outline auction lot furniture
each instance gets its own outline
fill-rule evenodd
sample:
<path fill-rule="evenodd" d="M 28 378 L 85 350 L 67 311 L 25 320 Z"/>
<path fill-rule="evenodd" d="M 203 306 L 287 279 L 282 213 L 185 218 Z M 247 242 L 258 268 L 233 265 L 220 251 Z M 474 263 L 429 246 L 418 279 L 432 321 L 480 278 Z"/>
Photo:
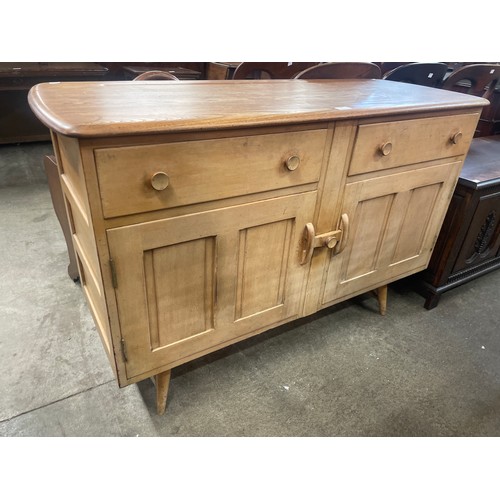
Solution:
<path fill-rule="evenodd" d="M 481 137 L 473 139 L 469 152 L 462 169 L 460 177 L 428 268 L 421 275 L 426 299 L 425 306 L 428 310 L 436 307 L 443 293 L 500 267 L 500 135 L 488 137 Z"/>
<path fill-rule="evenodd" d="M 50 140 L 50 132 L 33 114 L 28 105 L 27 98 L 29 89 L 38 83 L 53 81 L 66 81 L 99 80 L 106 78 L 108 70 L 103 66 L 93 63 L 7 63 L 0 62 L 0 144 Z"/>
<path fill-rule="evenodd" d="M 29 104 L 42 122 L 50 127 L 83 290 L 120 387 L 154 376 L 156 380 L 158 412 L 164 412 L 171 368 L 236 342 L 422 270 L 426 268 L 485 100 L 453 92 L 381 80 L 223 80 L 182 82 L 163 81 L 39 84 L 30 91 Z"/>

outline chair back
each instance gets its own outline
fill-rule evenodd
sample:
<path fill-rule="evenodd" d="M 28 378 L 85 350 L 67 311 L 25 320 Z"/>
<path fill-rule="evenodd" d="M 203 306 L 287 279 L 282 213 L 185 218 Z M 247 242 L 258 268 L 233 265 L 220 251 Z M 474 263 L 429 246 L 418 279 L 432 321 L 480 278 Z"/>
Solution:
<path fill-rule="evenodd" d="M 400 66 L 390 71 L 383 76 L 383 79 L 402 82 L 431 87 L 439 87 L 441 84 L 448 70 L 448 65 L 444 63 L 422 63 L 416 62 Z"/>
<path fill-rule="evenodd" d="M 152 71 L 147 71 L 141 74 L 134 78 L 134 81 L 153 80 L 180 80 L 170 73 L 166 71 L 154 70 L 150 70 Z"/>
<path fill-rule="evenodd" d="M 441 88 L 474 95 L 490 99 L 495 89 L 499 82 L 500 74 L 500 64 L 473 64 L 459 68 L 451 73 L 447 79 L 443 83 Z"/>
<path fill-rule="evenodd" d="M 242 62 L 237 67 L 232 75 L 232 79 L 291 79 L 298 73 L 307 68 L 317 64 L 317 62 L 298 62 L 294 63 L 280 62 Z"/>
<path fill-rule="evenodd" d="M 295 79 L 357 79 L 370 78 L 381 79 L 381 70 L 376 64 L 368 62 L 331 62 L 321 64 L 305 69 L 295 76 Z"/>

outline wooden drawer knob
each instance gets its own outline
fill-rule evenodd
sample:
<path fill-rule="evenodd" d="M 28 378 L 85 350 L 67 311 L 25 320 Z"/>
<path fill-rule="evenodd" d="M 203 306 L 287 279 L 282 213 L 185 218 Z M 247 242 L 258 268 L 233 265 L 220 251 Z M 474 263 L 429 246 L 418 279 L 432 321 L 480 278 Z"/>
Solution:
<path fill-rule="evenodd" d="M 166 189 L 169 184 L 169 177 L 166 173 L 162 172 L 158 172 L 154 174 L 153 174 L 151 178 L 151 185 L 155 190 L 160 191 Z"/>
<path fill-rule="evenodd" d="M 299 156 L 295 155 L 291 156 L 285 160 L 285 165 L 288 170 L 292 171 L 296 170 L 299 166 L 301 161 Z"/>
<path fill-rule="evenodd" d="M 456 132 L 458 133 L 453 134 L 451 138 L 451 142 L 454 144 L 458 144 L 462 139 L 462 133 L 460 132 Z"/>
<path fill-rule="evenodd" d="M 392 143 L 390 142 L 386 142 L 379 146 L 379 151 L 381 155 L 386 156 L 387 156 L 391 153 L 392 149 Z"/>

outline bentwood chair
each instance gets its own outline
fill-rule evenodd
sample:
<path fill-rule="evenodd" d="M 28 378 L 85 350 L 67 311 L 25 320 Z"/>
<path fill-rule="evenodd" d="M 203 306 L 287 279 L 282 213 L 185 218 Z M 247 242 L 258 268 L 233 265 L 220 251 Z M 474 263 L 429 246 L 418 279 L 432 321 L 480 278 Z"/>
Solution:
<path fill-rule="evenodd" d="M 307 68 L 319 64 L 316 62 L 297 62 L 293 63 L 281 62 L 242 62 L 237 66 L 231 78 L 236 80 L 247 79 L 291 79 L 298 73 Z"/>
<path fill-rule="evenodd" d="M 444 63 L 425 63 L 415 62 L 398 67 L 390 71 L 383 76 L 383 79 L 392 81 L 396 81 L 431 87 L 439 87 L 441 84 L 448 70 L 448 65 Z"/>
<path fill-rule="evenodd" d="M 459 68 L 452 72 L 443 83 L 441 88 L 482 97 L 489 100 L 491 104 L 483 109 L 476 131 L 475 137 L 479 137 L 493 135 L 500 132 L 500 64 L 471 64 Z"/>
<path fill-rule="evenodd" d="M 150 70 L 152 71 L 147 71 L 141 74 L 134 78 L 134 81 L 155 80 L 179 80 L 177 77 L 166 71 L 156 70 Z"/>
<path fill-rule="evenodd" d="M 464 66 L 453 71 L 443 83 L 441 89 L 451 90 L 483 97 L 488 99 L 493 92 L 499 81 L 500 73 L 500 64 L 473 64 Z"/>
<path fill-rule="evenodd" d="M 381 79 L 381 70 L 376 64 L 368 62 L 331 62 L 313 66 L 302 71 L 295 76 L 295 79 L 368 79 L 372 78 L 377 79 Z"/>

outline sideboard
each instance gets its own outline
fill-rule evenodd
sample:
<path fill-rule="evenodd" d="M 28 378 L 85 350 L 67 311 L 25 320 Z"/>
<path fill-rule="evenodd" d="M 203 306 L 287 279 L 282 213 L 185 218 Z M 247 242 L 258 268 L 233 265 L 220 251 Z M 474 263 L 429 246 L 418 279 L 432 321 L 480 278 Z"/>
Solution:
<path fill-rule="evenodd" d="M 82 287 L 120 388 L 152 376 L 156 380 L 158 413 L 164 413 L 171 368 L 233 343 L 426 269 L 485 100 L 447 91 L 382 80 L 274 80 L 244 81 L 166 81 L 39 84 L 30 90 L 29 103 L 38 117 L 51 131 Z"/>

